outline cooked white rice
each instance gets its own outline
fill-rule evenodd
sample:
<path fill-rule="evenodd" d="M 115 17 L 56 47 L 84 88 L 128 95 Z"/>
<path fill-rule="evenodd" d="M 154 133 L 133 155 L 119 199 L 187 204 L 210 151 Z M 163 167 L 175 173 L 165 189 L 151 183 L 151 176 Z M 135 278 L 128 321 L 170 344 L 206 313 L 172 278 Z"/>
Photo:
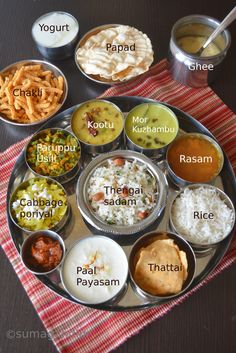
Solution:
<path fill-rule="evenodd" d="M 97 168 L 94 172 L 89 181 L 88 188 L 88 196 L 92 207 L 98 217 L 102 220 L 110 224 L 123 225 L 133 225 L 141 220 L 138 216 L 138 212 L 146 212 L 150 214 L 156 204 L 157 198 L 157 183 L 155 178 L 147 171 L 147 166 L 138 164 L 136 160 L 132 161 L 125 160 L 125 164 L 122 166 L 116 166 L 112 160 L 108 160 L 107 165 Z M 142 193 L 127 196 L 124 200 L 135 200 L 136 205 L 107 205 L 102 202 L 94 201 L 93 196 L 99 192 L 103 192 L 106 200 L 110 202 L 111 198 L 114 201 L 121 198 L 121 194 L 113 193 L 106 194 L 104 186 L 109 186 L 117 188 L 122 188 L 126 187 L 131 188 L 142 188 Z"/>
<path fill-rule="evenodd" d="M 217 190 L 206 186 L 193 189 L 186 188 L 175 201 L 172 208 L 172 217 L 173 223 L 178 233 L 194 244 L 212 244 L 220 241 L 229 233 L 233 226 L 234 218 L 234 211 L 226 205 L 226 204 L 221 198 Z M 194 212 L 200 212 L 213 213 L 213 219 L 200 219 L 194 218 Z"/>

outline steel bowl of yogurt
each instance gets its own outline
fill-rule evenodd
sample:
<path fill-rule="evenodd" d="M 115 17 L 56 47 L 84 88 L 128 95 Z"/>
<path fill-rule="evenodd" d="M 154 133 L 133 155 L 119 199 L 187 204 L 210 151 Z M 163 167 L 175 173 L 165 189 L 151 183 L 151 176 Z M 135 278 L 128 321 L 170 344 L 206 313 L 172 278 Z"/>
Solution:
<path fill-rule="evenodd" d="M 68 13 L 60 11 L 53 12 L 47 13 L 40 17 L 33 23 L 32 30 L 32 36 L 37 47 L 42 56 L 51 60 L 62 60 L 70 57 L 73 55 L 76 44 L 78 40 L 79 32 L 79 26 L 78 22 L 75 17 Z"/>

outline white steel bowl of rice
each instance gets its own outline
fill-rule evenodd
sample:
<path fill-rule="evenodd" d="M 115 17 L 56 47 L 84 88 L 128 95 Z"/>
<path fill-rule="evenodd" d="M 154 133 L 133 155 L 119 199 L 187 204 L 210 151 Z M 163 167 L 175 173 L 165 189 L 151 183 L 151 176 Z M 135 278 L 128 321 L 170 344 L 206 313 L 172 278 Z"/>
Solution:
<path fill-rule="evenodd" d="M 230 198 L 220 189 L 214 186 L 205 184 L 193 184 L 184 188 L 180 191 L 172 202 L 170 214 L 170 222 L 171 228 L 185 239 L 196 249 L 205 249 L 216 245 L 225 239 L 232 232 L 235 222 L 235 211 L 234 206 Z"/>
<path fill-rule="evenodd" d="M 149 158 L 137 152 L 121 150 L 117 150 L 112 152 L 100 155 L 91 161 L 79 178 L 77 186 L 77 199 L 78 207 L 82 215 L 87 222 L 98 230 L 106 233 L 115 234 L 134 234 L 142 231 L 155 222 L 161 214 L 166 204 L 167 190 L 167 182 L 164 174 L 157 166 L 153 164 Z"/>

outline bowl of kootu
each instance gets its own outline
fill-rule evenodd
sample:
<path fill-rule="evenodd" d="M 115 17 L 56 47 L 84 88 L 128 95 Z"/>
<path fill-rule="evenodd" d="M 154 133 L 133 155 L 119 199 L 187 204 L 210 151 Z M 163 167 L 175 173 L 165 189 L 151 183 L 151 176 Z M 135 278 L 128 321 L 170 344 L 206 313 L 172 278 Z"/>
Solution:
<path fill-rule="evenodd" d="M 101 153 L 111 151 L 117 148 L 121 143 L 124 124 L 124 120 L 123 115 L 119 107 L 112 102 L 100 99 L 93 99 L 80 104 L 73 113 L 71 119 L 71 127 L 74 134 L 79 140 L 82 148 L 85 152 L 95 155 Z"/>

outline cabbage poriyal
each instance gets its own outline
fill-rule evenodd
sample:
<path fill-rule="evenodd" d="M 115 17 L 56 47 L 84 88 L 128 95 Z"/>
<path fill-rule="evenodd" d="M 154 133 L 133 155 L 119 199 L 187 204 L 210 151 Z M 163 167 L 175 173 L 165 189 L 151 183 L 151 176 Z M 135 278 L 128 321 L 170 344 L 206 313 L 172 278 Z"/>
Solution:
<path fill-rule="evenodd" d="M 52 228 L 61 221 L 67 210 L 67 198 L 64 189 L 57 183 L 45 178 L 33 178 L 18 188 L 12 198 L 11 203 L 11 212 L 15 221 L 20 227 L 30 231 L 43 230 Z"/>

